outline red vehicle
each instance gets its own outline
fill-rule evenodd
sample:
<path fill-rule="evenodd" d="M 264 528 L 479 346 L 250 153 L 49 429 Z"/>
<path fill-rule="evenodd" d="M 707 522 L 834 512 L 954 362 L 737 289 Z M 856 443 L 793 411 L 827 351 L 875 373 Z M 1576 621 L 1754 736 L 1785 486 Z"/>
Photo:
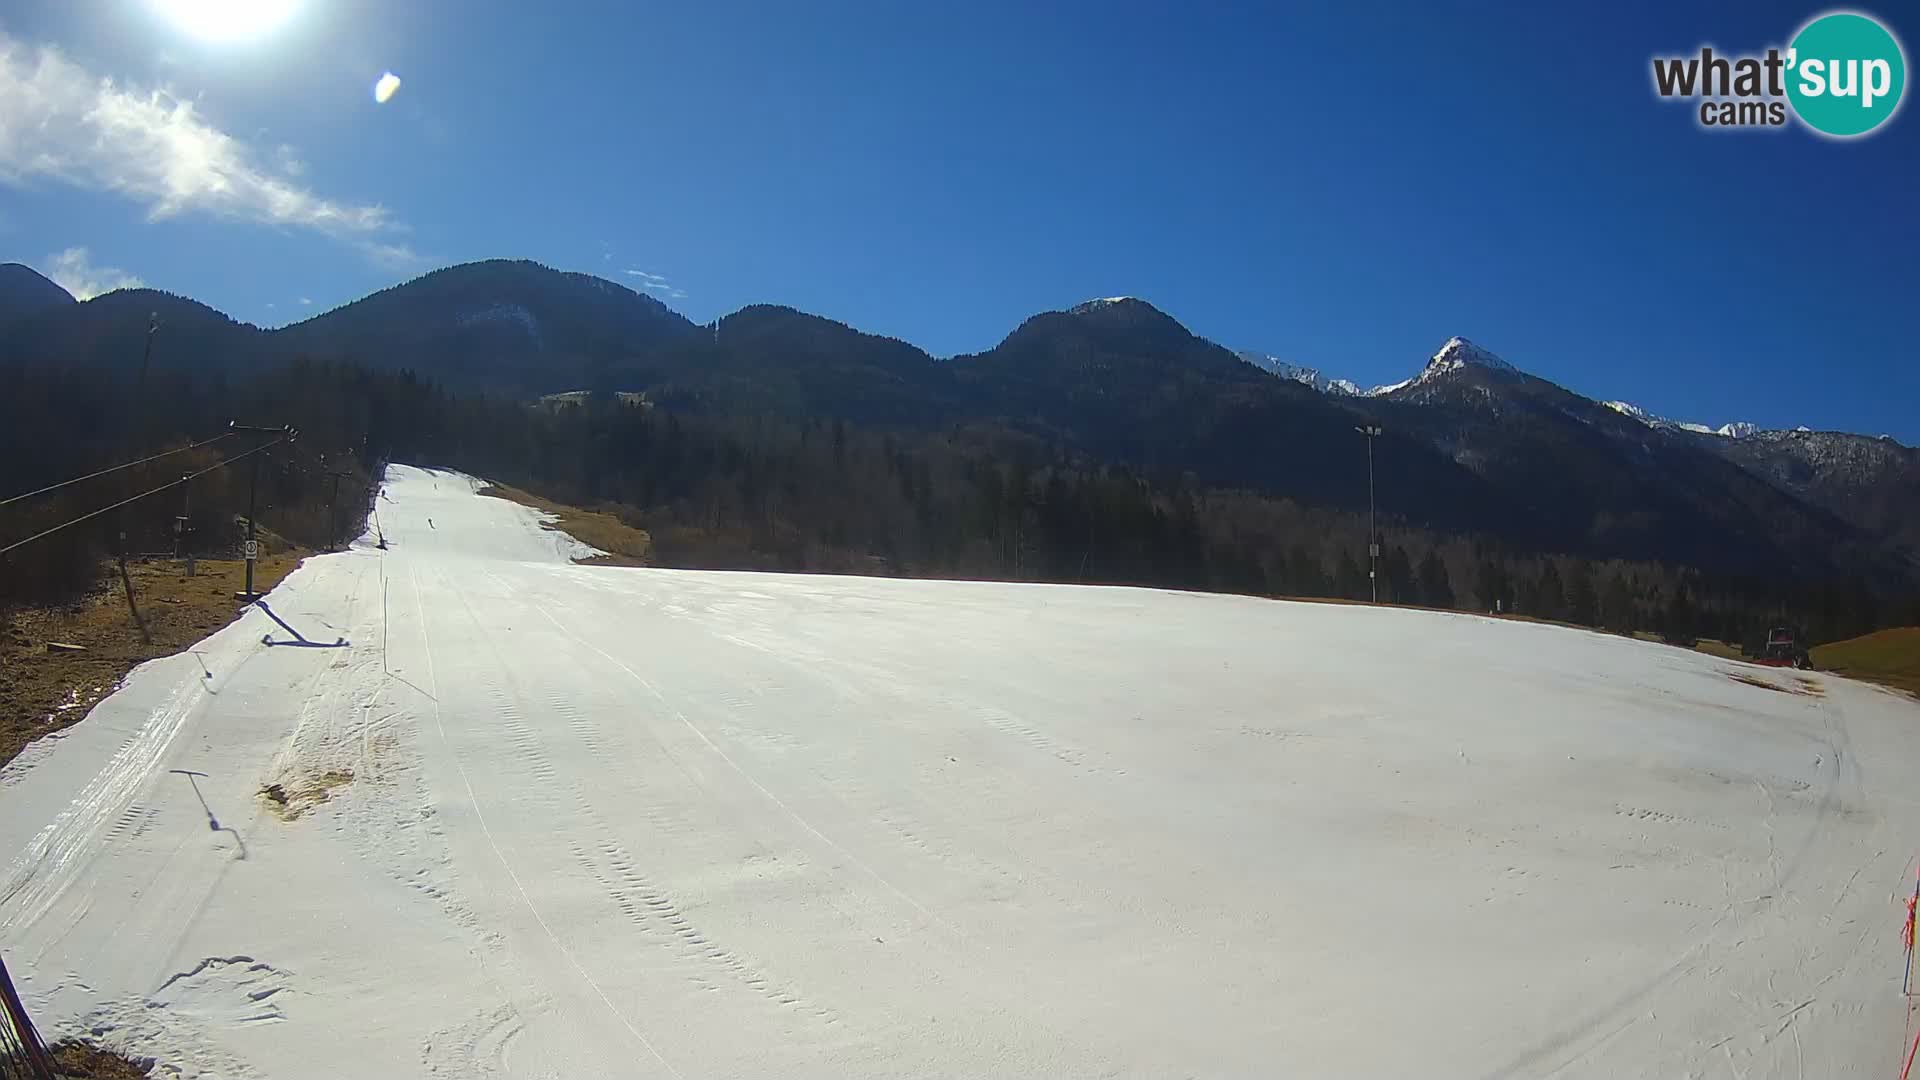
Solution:
<path fill-rule="evenodd" d="M 1801 637 L 1793 627 L 1776 627 L 1769 631 L 1766 642 L 1757 656 L 1753 657 L 1753 662 L 1766 666 L 1787 667 L 1810 669 L 1812 665 L 1809 652 L 1801 643 Z"/>

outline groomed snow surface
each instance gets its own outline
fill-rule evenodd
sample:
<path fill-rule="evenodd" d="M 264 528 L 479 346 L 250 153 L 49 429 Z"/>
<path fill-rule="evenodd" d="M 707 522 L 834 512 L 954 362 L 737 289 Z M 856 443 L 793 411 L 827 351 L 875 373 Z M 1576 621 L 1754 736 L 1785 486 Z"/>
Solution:
<path fill-rule="evenodd" d="M 256 610 L 184 655 L 148 664 L 68 735 L 0 775 L 0 946 L 45 1032 L 87 1032 L 195 1075 L 290 1077 L 1274 1076 L 1279 1077 L 1894 1077 L 1905 1045 L 1901 927 L 1920 835 L 1920 707 L 1881 690 L 1820 676 L 1817 697 L 1742 684 L 1729 671 L 1796 688 L 1794 676 L 1587 632 L 1461 616 L 1126 589 L 642 570 L 575 565 L 530 509 L 474 494 L 470 478 L 395 467 L 378 506 L 388 543 L 307 561 Z M 293 820 L 257 792 L 271 783 L 289 793 Z"/>

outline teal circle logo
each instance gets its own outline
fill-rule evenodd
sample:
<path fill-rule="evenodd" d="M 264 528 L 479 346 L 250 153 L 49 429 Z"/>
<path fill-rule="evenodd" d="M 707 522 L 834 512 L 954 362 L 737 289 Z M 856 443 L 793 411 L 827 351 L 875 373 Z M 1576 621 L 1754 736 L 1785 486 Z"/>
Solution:
<path fill-rule="evenodd" d="M 1811 128 L 1830 137 L 1847 138 L 1863 135 L 1885 123 L 1898 110 L 1904 92 L 1905 60 L 1902 48 L 1891 32 L 1872 17 L 1852 12 L 1836 12 L 1817 17 L 1800 30 L 1789 46 L 1787 95 L 1796 114 Z"/>

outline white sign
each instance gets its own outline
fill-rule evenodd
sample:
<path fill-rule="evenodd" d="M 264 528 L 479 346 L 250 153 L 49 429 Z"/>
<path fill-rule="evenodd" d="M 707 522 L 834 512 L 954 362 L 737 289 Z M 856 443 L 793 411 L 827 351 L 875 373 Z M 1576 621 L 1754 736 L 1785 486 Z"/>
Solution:
<path fill-rule="evenodd" d="M 258 556 L 258 541 L 250 539 L 244 542 L 244 558 L 247 560 L 256 560 Z"/>

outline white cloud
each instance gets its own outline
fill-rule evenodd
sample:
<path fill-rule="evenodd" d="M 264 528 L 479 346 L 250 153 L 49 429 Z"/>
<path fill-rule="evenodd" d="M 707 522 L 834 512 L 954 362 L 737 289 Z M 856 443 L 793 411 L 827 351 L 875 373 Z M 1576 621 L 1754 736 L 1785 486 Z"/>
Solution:
<path fill-rule="evenodd" d="M 307 170 L 307 163 L 299 157 L 295 148 L 288 144 L 282 143 L 276 147 L 274 153 L 276 162 L 281 171 L 288 176 L 297 178 L 304 175 Z"/>
<path fill-rule="evenodd" d="M 433 264 L 434 260 L 420 254 L 406 243 L 392 243 L 362 238 L 353 245 L 374 264 L 384 269 L 399 272 L 417 272 Z"/>
<path fill-rule="evenodd" d="M 70 247 L 47 257 L 42 270 L 44 274 L 78 299 L 83 301 L 113 290 L 141 287 L 145 284 L 141 278 L 114 267 L 94 267 L 86 247 Z"/>
<path fill-rule="evenodd" d="M 51 47 L 32 48 L 0 31 L 0 179 L 17 185 L 38 178 L 51 178 L 83 188 L 115 192 L 145 205 L 151 220 L 195 212 L 229 220 L 309 229 L 332 236 L 366 236 L 400 228 L 384 207 L 341 202 L 324 197 L 296 181 L 302 167 L 288 146 L 261 153 L 218 128 L 188 102 L 159 89 L 137 89 L 91 73 Z M 265 162 L 278 161 L 280 176 Z"/>
<path fill-rule="evenodd" d="M 402 83 L 401 79 L 389 71 L 382 74 L 376 82 L 373 93 L 376 102 L 383 105 L 390 100 L 400 87 Z"/>
<path fill-rule="evenodd" d="M 309 306 L 313 303 L 310 298 L 303 296 L 298 298 L 298 303 L 303 306 Z"/>
<path fill-rule="evenodd" d="M 633 268 L 623 270 L 625 275 L 641 279 L 638 286 L 646 290 L 663 294 L 670 298 L 677 299 L 685 298 L 687 294 L 671 284 L 668 277 Z"/>

